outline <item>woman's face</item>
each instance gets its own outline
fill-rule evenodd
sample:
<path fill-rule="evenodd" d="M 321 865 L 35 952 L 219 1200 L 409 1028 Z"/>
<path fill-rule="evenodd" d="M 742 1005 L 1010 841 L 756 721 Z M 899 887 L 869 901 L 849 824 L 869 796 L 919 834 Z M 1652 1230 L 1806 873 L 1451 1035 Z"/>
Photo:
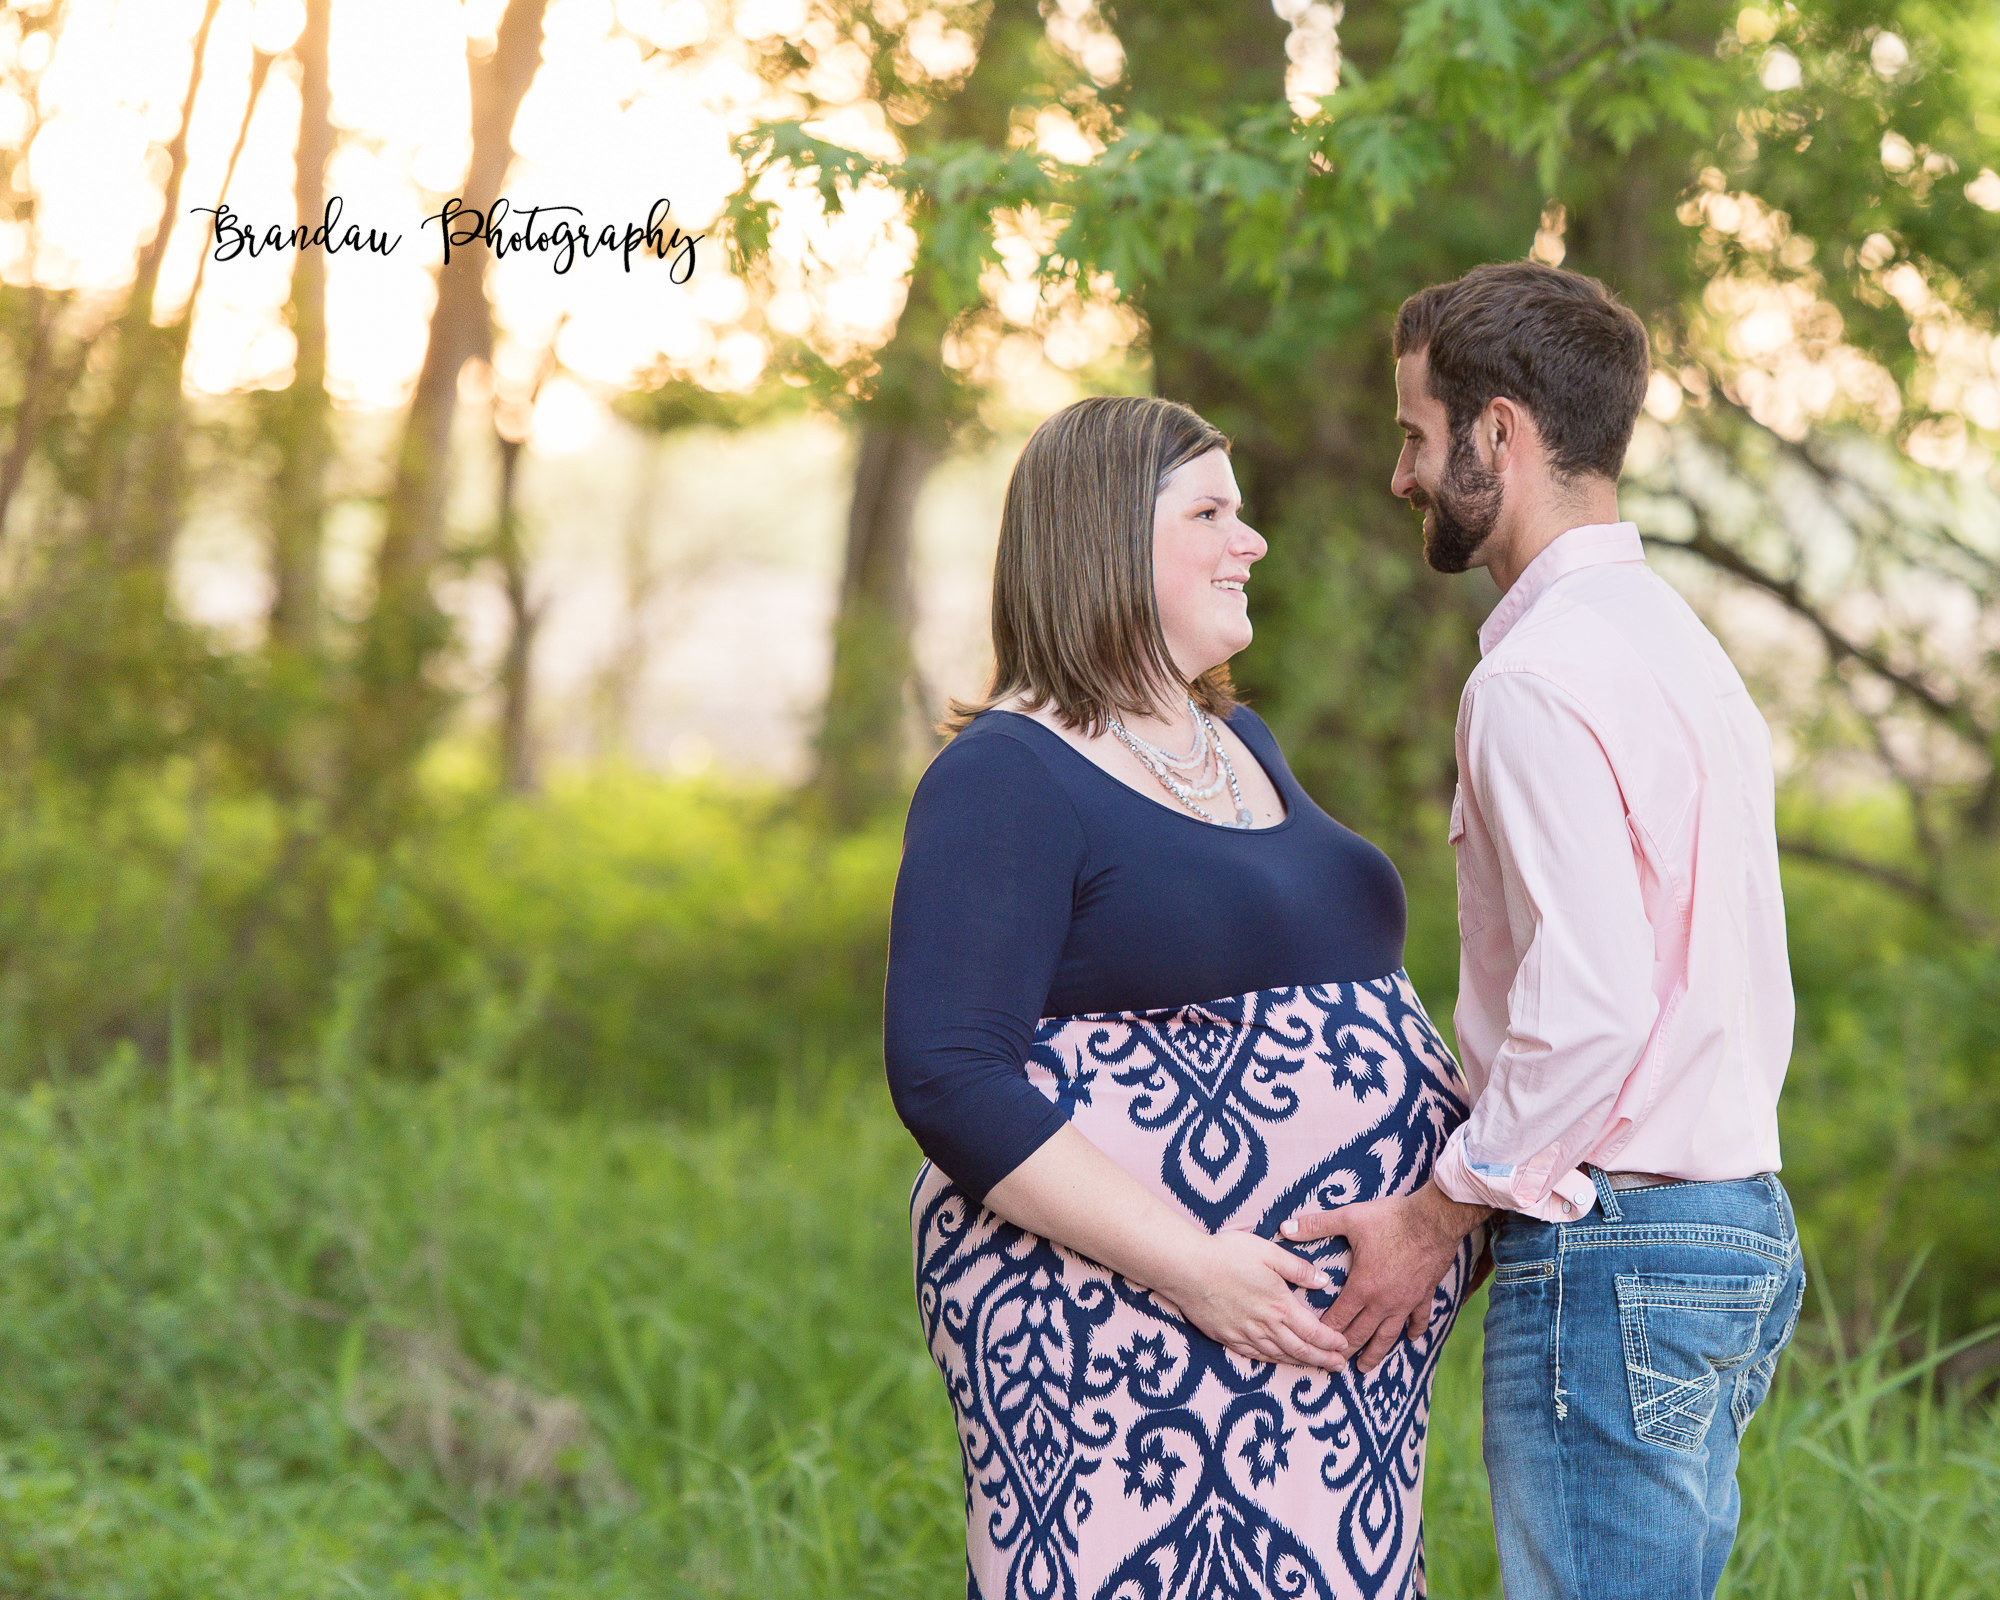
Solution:
<path fill-rule="evenodd" d="M 1176 666 L 1189 681 L 1232 657 L 1252 640 L 1245 590 L 1250 567 L 1267 552 L 1267 541 L 1239 518 L 1240 498 L 1227 452 L 1217 447 L 1181 465 L 1169 475 L 1156 500 L 1153 557 L 1154 593 L 1164 638 Z"/>

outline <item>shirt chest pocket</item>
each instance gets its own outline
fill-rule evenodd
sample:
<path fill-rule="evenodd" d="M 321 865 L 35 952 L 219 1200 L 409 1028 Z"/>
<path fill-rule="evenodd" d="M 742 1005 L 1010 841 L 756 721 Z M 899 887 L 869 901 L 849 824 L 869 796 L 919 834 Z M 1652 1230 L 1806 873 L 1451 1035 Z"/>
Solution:
<path fill-rule="evenodd" d="M 1455 855 L 1458 921 L 1461 939 L 1469 939 L 1484 928 L 1489 919 L 1488 903 L 1480 888 L 1479 877 L 1467 838 L 1463 789 L 1462 784 L 1455 787 L 1450 817 L 1448 838 Z"/>

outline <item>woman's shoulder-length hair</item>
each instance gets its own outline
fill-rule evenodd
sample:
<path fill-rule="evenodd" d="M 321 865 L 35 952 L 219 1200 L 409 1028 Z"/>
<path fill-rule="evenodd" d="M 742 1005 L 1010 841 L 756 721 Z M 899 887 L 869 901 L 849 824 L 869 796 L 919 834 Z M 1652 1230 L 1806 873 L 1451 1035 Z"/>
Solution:
<path fill-rule="evenodd" d="M 1212 449 L 1229 450 L 1229 439 L 1186 405 L 1158 398 L 1102 396 L 1077 401 L 1045 420 L 1029 438 L 1007 484 L 996 557 L 991 618 L 995 668 L 987 694 L 974 701 L 953 700 L 939 732 L 955 735 L 977 715 L 1019 697 L 1030 711 L 1052 704 L 1062 724 L 1096 737 L 1112 715 L 1138 715 L 1188 694 L 1210 715 L 1226 715 L 1236 704 L 1226 665 L 1218 665 L 1188 684 L 1173 662 L 1161 628 L 1155 595 L 1152 557 L 1156 499 L 1172 471 Z"/>

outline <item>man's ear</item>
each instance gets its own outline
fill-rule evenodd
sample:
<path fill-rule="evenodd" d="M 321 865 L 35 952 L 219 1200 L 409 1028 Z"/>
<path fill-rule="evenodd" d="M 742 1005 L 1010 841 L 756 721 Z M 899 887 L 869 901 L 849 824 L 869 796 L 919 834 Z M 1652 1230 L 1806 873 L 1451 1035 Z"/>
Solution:
<path fill-rule="evenodd" d="M 1477 442 L 1482 446 L 1490 470 L 1503 472 L 1515 453 L 1525 448 L 1532 449 L 1538 438 L 1532 419 L 1522 405 L 1506 396 L 1497 396 L 1488 403 L 1478 422 Z"/>

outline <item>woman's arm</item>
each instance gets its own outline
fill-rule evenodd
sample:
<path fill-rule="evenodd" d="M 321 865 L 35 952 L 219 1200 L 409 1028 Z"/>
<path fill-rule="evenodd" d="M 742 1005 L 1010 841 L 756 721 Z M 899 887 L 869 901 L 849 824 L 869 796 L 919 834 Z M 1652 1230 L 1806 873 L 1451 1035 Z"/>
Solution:
<path fill-rule="evenodd" d="M 1027 1078 L 1024 1066 L 1068 934 L 1077 884 L 1089 854 L 1082 823 L 1037 754 L 1012 737 L 989 733 L 960 737 L 931 763 L 912 804 L 893 908 L 885 1005 L 885 1058 L 894 1104 L 923 1149 L 970 1199 L 1159 1293 L 1204 1331 L 1248 1358 L 1337 1367 L 1346 1344 L 1292 1293 L 1292 1285 L 1328 1287 L 1317 1268 L 1272 1242 L 1242 1232 L 1211 1236 L 1101 1154 Z"/>
<path fill-rule="evenodd" d="M 1083 828 L 1067 798 L 1033 752 L 1011 737 L 977 730 L 954 739 L 925 772 L 911 805 L 892 908 L 884 1011 L 885 1066 L 895 1108 L 923 1150 L 974 1202 L 1067 1122 L 1063 1110 L 1029 1083 L 1024 1065 L 1067 938 L 1076 883 L 1086 852 Z"/>
<path fill-rule="evenodd" d="M 1323 1270 L 1274 1243 L 1244 1231 L 1208 1235 L 1121 1168 L 1072 1127 L 1064 1125 L 987 1192 L 986 1207 L 1013 1224 L 1056 1241 L 1159 1294 L 1211 1338 L 1252 1359 L 1340 1370 L 1346 1365 L 1347 1342 L 1294 1294 L 1292 1286 L 1327 1289 L 1332 1283 Z"/>

